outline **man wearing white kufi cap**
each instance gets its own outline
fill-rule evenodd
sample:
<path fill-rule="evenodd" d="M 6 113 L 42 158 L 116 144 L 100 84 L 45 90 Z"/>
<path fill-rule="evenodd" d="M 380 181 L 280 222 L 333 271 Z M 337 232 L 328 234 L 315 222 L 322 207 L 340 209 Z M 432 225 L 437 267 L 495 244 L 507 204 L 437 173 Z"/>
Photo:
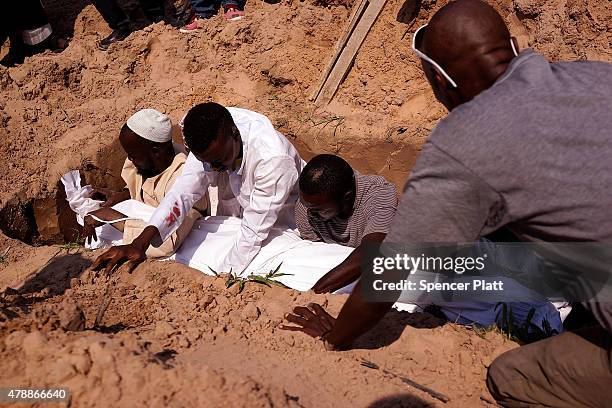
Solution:
<path fill-rule="evenodd" d="M 232 246 L 220 262 L 219 270 L 242 275 L 261 249 L 273 228 L 295 228 L 294 207 L 299 195 L 297 181 L 305 164 L 294 147 L 273 125 L 267 117 L 252 111 L 233 107 L 227 108 L 215 102 L 205 102 L 192 107 L 184 118 L 182 131 L 185 143 L 190 150 L 183 172 L 150 219 L 146 228 L 130 245 L 116 246 L 98 257 L 92 266 L 95 269 L 104 267 L 107 273 L 119 264 L 127 261 L 133 266 L 145 259 L 145 248 L 165 242 L 183 221 L 195 202 L 207 192 L 209 186 L 218 186 L 217 215 L 241 217 L 240 229 L 234 234 Z"/>
<path fill-rule="evenodd" d="M 107 194 L 107 201 L 102 208 L 85 217 L 85 234 L 88 241 L 97 238 L 95 228 L 104 224 L 98 220 L 111 221 L 112 226 L 123 232 L 123 243 L 129 243 L 142 232 L 146 225 L 145 221 L 138 219 L 128 219 L 124 221 L 114 222 L 127 216 L 109 206 L 128 199 L 133 199 L 156 209 L 181 173 L 187 157 L 183 147 L 172 142 L 172 123 L 168 116 L 153 109 L 144 109 L 137 112 L 129 118 L 120 131 L 119 140 L 128 157 L 125 162 L 121 175 L 127 185 L 122 192 Z M 148 257 L 156 257 L 169 256 L 177 250 L 190 231 L 195 221 L 208 211 L 208 197 L 206 193 L 197 203 L 177 230 L 159 247 L 150 246 L 146 252 Z"/>

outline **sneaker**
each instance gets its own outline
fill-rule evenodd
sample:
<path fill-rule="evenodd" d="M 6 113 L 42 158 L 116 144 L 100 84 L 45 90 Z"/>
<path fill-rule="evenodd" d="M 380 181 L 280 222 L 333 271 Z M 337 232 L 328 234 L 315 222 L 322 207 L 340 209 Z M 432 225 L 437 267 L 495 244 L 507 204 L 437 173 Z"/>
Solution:
<path fill-rule="evenodd" d="M 225 10 L 225 19 L 228 21 L 237 21 L 242 20 L 245 16 L 245 15 L 244 11 L 240 10 L 234 6 L 228 6 Z"/>
<path fill-rule="evenodd" d="M 182 33 L 193 33 L 197 31 L 201 28 L 200 24 L 202 20 L 202 18 L 195 16 L 190 20 L 190 22 L 182 26 L 179 30 Z"/>
<path fill-rule="evenodd" d="M 13 67 L 19 65 L 23 63 L 27 55 L 20 51 L 16 52 L 12 50 L 12 45 L 11 48 L 7 54 L 0 60 L 0 65 L 7 67 Z"/>
<path fill-rule="evenodd" d="M 18 35 L 10 35 L 10 45 L 9 52 L 0 61 L 0 65 L 8 67 L 13 67 L 20 64 L 24 62 L 25 57 L 30 56 L 28 51 L 28 47 L 26 46 Z"/>
<path fill-rule="evenodd" d="M 98 48 L 102 51 L 107 51 L 111 44 L 121 41 L 128 37 L 132 33 L 128 26 L 123 28 L 120 28 L 113 31 L 110 35 L 103 39 L 98 43 Z"/>

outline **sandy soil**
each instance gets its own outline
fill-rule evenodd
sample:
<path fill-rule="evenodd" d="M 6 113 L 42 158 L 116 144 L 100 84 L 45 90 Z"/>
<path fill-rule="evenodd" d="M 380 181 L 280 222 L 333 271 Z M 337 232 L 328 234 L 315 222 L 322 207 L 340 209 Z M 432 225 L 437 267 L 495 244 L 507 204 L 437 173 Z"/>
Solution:
<path fill-rule="evenodd" d="M 113 277 L 113 283 L 86 270 L 97 253 L 72 251 L 53 245 L 72 235 L 58 181 L 60 173 L 79 167 L 88 182 L 98 186 L 121 187 L 118 173 L 124 158 L 116 139 L 121 124 L 136 109 L 151 107 L 164 111 L 176 121 L 195 103 L 211 99 L 265 113 L 307 158 L 324 151 L 343 155 L 360 171 L 382 174 L 401 187 L 428 133 L 445 112 L 432 95 L 409 48 L 409 35 L 447 1 L 389 0 L 331 105 L 318 107 L 308 100 L 347 20 L 349 1 L 290 0 L 274 5 L 252 0 L 247 7 L 248 19 L 228 25 L 220 16 L 209 21 L 200 33 L 185 36 L 163 22 L 145 28 L 101 54 L 94 43 L 110 31 L 93 7 L 80 0 L 45 0 L 52 22 L 69 40 L 68 48 L 59 54 L 48 52 L 28 59 L 21 67 L 0 69 L 0 219 L 0 256 L 0 283 L 0 386 L 66 385 L 72 389 L 72 406 L 439 406 L 469 407 L 489 405 L 483 380 L 487 366 L 496 355 L 517 345 L 492 332 L 481 337 L 469 330 L 441 322 L 425 314 L 392 313 L 351 352 L 325 352 L 317 341 L 301 335 L 275 329 L 291 306 L 316 299 L 336 314 L 345 299 L 250 285 L 239 295 L 234 287 L 226 291 L 222 278 L 210 278 L 183 266 L 170 263 L 146 263 L 131 274 L 121 271 Z M 594 59 L 612 61 L 612 12 L 598 0 L 494 0 L 494 4 L 508 22 L 522 47 L 531 46 L 553 60 Z M 388 374 L 360 366 L 362 357 L 448 395 L 452 400 L 445 405 Z M 113 288 L 110 304 L 99 327 L 93 326 L 107 287 Z"/>
<path fill-rule="evenodd" d="M 357 342 L 354 351 L 326 352 L 318 341 L 297 333 L 281 331 L 277 327 L 283 316 L 294 305 L 317 300 L 335 314 L 345 300 L 345 296 L 323 296 L 249 283 L 241 294 L 236 286 L 226 290 L 224 278 L 211 278 L 184 266 L 163 262 L 147 262 L 130 274 L 121 270 L 110 279 L 87 270 L 96 253 L 69 251 L 54 247 L 33 248 L 5 239 L 0 244 L 13 248 L 0 268 L 0 288 L 5 289 L 0 299 L 0 386 L 43 386 L 61 385 L 72 389 L 72 406 L 291 406 L 408 406 L 412 407 L 439 406 L 471 407 L 489 405 L 480 398 L 487 395 L 483 382 L 487 367 L 495 356 L 517 345 L 492 332 L 480 337 L 464 327 L 446 324 L 427 314 L 390 313 L 376 329 Z M 449 396 L 451 400 L 447 405 L 385 373 L 361 366 L 361 359 L 367 359 L 390 371 L 410 378 Z M 111 287 L 108 306 L 99 325 L 94 327 L 95 320 L 104 301 L 107 287 Z"/>
<path fill-rule="evenodd" d="M 342 3 L 316 0 L 290 1 L 274 5 L 256 0 L 247 7 L 249 19 L 228 25 L 220 15 L 210 20 L 199 34 L 185 35 L 163 22 L 134 33 L 125 41 L 104 53 L 98 51 L 95 42 L 110 31 L 96 10 L 82 0 L 46 0 L 48 12 L 61 35 L 71 36 L 66 50 L 59 54 L 47 53 L 30 58 L 21 66 L 9 69 L 0 68 L 0 158 L 4 170 L 0 183 L 0 228 L 11 236 L 30 242 L 49 242 L 66 233 L 58 228 L 58 176 L 71 168 L 83 169 L 88 182 L 119 187 L 117 175 L 124 157 L 116 141 L 119 129 L 131 112 L 150 106 L 167 113 L 176 121 L 195 103 L 211 99 L 227 104 L 248 108 L 267 114 L 276 126 L 296 144 L 306 159 L 319 152 L 338 152 L 360 171 L 382 174 L 401 187 L 426 137 L 446 111 L 434 99 L 416 59 L 409 50 L 410 34 L 446 1 L 422 0 L 389 0 L 362 47 L 349 74 L 330 105 L 318 107 L 309 101 L 350 13 Z M 497 0 L 492 2 L 506 19 L 522 47 L 530 45 L 553 60 L 586 58 L 612 61 L 610 10 L 598 0 Z"/>

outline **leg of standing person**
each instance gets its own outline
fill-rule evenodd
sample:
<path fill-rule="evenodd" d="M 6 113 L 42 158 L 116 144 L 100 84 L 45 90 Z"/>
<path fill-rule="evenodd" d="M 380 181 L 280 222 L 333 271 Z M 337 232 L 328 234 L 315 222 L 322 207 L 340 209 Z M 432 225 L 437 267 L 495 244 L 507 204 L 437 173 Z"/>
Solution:
<path fill-rule="evenodd" d="M 219 9 L 219 4 L 218 0 L 189 0 L 193 9 L 195 14 L 189 22 L 180 28 L 180 32 L 185 33 L 190 33 L 195 32 L 201 28 L 200 24 L 202 20 L 208 19 L 214 17 L 217 13 Z"/>
<path fill-rule="evenodd" d="M 10 67 L 22 62 L 25 57 L 25 54 L 23 48 L 24 46 L 21 40 L 16 26 L 17 18 L 17 5 L 13 2 L 8 2 L 7 6 L 0 15 L 0 45 L 4 43 L 8 38 L 10 45 L 9 52 L 4 56 L 0 62 L 0 65 Z"/>
<path fill-rule="evenodd" d="M 194 11 L 189 0 L 172 0 L 170 6 L 171 12 L 173 19 L 172 24 L 177 27 L 181 27 L 188 23 L 192 21 L 195 15 Z"/>
<path fill-rule="evenodd" d="M 0 62 L 0 66 L 1 65 L 8 67 L 12 67 L 22 63 L 27 55 L 27 50 L 25 45 L 22 41 L 21 36 L 18 32 L 11 32 L 8 36 L 10 43 L 10 47 L 9 51 L 5 56 Z"/>
<path fill-rule="evenodd" d="M 140 0 L 140 5 L 145 15 L 151 22 L 155 23 L 163 20 L 164 16 L 164 4 L 163 0 Z"/>
<path fill-rule="evenodd" d="M 216 15 L 219 9 L 219 5 L 217 0 L 189 0 L 195 12 L 196 16 L 203 19 L 207 19 L 212 17 Z"/>
<path fill-rule="evenodd" d="M 101 40 L 98 44 L 99 50 L 106 51 L 110 45 L 118 41 L 125 39 L 131 32 L 129 19 L 123 10 L 119 6 L 115 0 L 92 0 L 92 2 L 109 26 L 113 31 L 110 35 Z"/>
<path fill-rule="evenodd" d="M 52 29 L 42 5 L 39 0 L 21 0 L 22 10 L 21 27 L 22 41 L 28 46 L 35 47 L 39 51 L 42 45 L 52 34 Z"/>
<path fill-rule="evenodd" d="M 112 30 L 117 30 L 129 26 L 129 19 L 123 10 L 119 6 L 115 0 L 92 0 L 92 2 L 98 11 L 102 16 Z"/>
<path fill-rule="evenodd" d="M 8 7 L 4 11 L 2 25 L 4 26 L 3 31 L 10 39 L 11 45 L 9 53 L 0 63 L 3 65 L 11 66 L 22 63 L 25 57 L 32 55 L 49 47 L 49 41 L 52 33 L 52 29 L 49 23 L 44 9 L 39 0 L 22 0 L 19 2 L 10 2 Z"/>
<path fill-rule="evenodd" d="M 570 407 L 586 406 L 591 407 L 607 407 L 612 399 L 612 335 L 601 327 L 597 326 L 572 332 L 568 332 L 506 352 L 493 361 L 488 371 L 487 384 L 490 392 L 501 406 L 514 408 L 537 407 L 541 406 Z"/>

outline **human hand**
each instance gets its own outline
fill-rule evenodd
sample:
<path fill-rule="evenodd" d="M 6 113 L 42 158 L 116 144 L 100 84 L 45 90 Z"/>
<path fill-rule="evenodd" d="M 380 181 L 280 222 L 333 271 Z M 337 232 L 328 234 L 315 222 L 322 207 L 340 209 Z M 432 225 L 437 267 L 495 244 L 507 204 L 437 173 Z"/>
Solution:
<path fill-rule="evenodd" d="M 118 267 L 127 262 L 130 266 L 129 271 L 133 271 L 136 267 L 146 259 L 146 254 L 144 249 L 132 243 L 132 244 L 113 247 L 108 250 L 97 258 L 92 265 L 92 270 L 97 270 L 104 267 L 104 273 L 108 275 L 116 267 Z"/>
<path fill-rule="evenodd" d="M 95 229 L 98 226 L 97 223 L 91 216 L 87 215 L 84 219 L 84 225 L 81 234 L 87 244 L 90 244 L 97 240 L 97 235 Z"/>
<path fill-rule="evenodd" d="M 332 330 L 336 320 L 330 315 L 318 304 L 314 303 L 310 303 L 307 307 L 301 306 L 295 307 L 293 310 L 293 314 L 288 314 L 284 317 L 288 322 L 293 323 L 298 326 L 290 326 L 282 324 L 279 329 L 291 331 L 300 331 L 312 337 L 325 341 L 326 337 Z M 326 348 L 330 349 L 332 345 L 326 344 Z"/>

